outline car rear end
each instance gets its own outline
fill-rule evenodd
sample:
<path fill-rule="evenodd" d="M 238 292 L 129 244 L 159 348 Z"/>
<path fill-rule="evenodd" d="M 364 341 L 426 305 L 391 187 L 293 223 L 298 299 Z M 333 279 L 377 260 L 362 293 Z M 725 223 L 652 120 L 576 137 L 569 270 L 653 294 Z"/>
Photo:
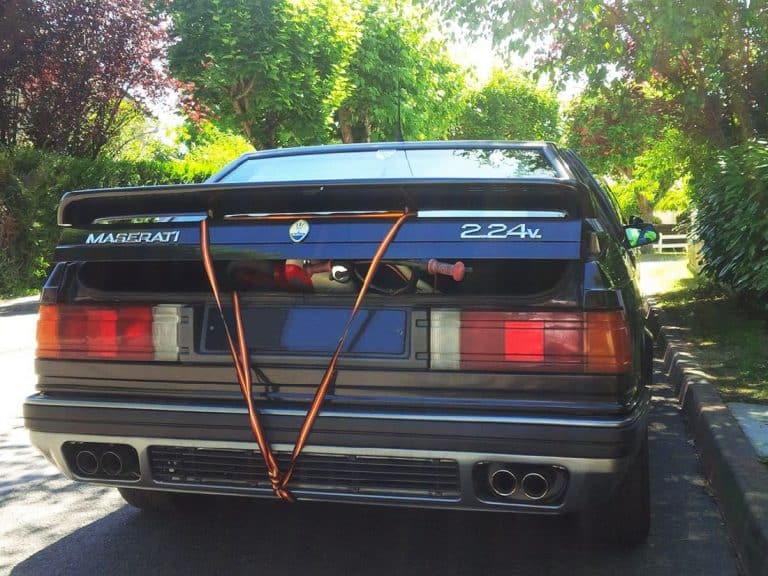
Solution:
<path fill-rule="evenodd" d="M 58 261 L 43 290 L 38 331 L 38 393 L 27 400 L 24 414 L 34 444 L 71 479 L 132 489 L 271 497 L 272 491 L 253 436 L 224 333 L 224 322 L 234 325 L 231 301 L 225 297 L 224 320 L 217 312 L 201 262 L 199 220 L 208 217 L 215 272 L 225 294 L 238 290 L 254 376 L 254 398 L 279 464 L 287 464 L 302 420 L 336 345 L 375 249 L 390 227 L 387 211 L 406 208 L 413 212 L 388 249 L 353 325 L 333 382 L 289 486 L 297 498 L 396 505 L 558 514 L 583 511 L 614 493 L 644 443 L 648 403 L 642 375 L 642 327 L 627 279 L 616 279 L 602 262 L 609 243 L 596 221 L 589 195 L 579 183 L 557 171 L 553 176 L 500 181 L 401 180 L 322 183 L 223 184 L 76 194 L 64 200 L 59 217 L 67 226 L 56 254 Z"/>

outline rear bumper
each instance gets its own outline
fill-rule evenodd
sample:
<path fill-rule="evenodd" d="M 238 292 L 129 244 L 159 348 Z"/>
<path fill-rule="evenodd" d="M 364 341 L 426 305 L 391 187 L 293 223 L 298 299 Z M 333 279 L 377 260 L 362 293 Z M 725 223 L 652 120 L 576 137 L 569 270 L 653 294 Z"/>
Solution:
<path fill-rule="evenodd" d="M 588 508 L 592 502 L 607 498 L 621 479 L 632 457 L 637 453 L 646 428 L 649 399 L 646 393 L 632 412 L 618 417 L 556 417 L 454 413 L 377 412 L 331 409 L 321 412 L 304 454 L 403 459 L 424 459 L 456 461 L 458 492 L 449 496 L 349 493 L 323 489 L 294 489 L 297 498 L 396 505 L 559 514 Z M 61 446 L 68 442 L 99 442 L 131 445 L 139 454 L 140 478 L 131 482 L 98 480 L 100 484 L 152 489 L 261 496 L 272 494 L 267 487 L 222 485 L 205 481 L 178 483 L 159 479 L 152 469 L 151 447 L 163 446 L 215 450 L 255 450 L 244 407 L 216 405 L 65 399 L 37 395 L 28 398 L 24 408 L 26 426 L 30 431 L 32 442 L 70 479 L 95 481 L 78 475 L 68 464 Z M 502 501 L 485 498 L 477 485 L 478 464 L 493 462 L 515 466 L 554 467 L 565 470 L 567 482 L 561 498 L 549 503 Z M 263 411 L 266 430 L 275 452 L 290 452 L 304 413 L 294 409 L 268 409 Z"/>

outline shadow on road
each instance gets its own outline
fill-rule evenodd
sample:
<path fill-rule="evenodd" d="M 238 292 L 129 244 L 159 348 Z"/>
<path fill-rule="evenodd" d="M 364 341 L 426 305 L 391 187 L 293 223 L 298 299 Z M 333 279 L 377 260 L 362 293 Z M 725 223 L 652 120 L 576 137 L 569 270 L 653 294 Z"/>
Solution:
<path fill-rule="evenodd" d="M 590 549 L 574 531 L 574 524 L 557 519 L 526 519 L 493 514 L 471 514 L 437 511 L 414 511 L 313 504 L 291 507 L 272 502 L 227 502 L 206 513 L 162 519 L 139 513 L 126 507 L 74 533 L 19 564 L 11 574 L 56 574 L 58 561 L 70 555 L 74 544 L 79 546 L 77 572 L 85 574 L 157 574 L 180 573 L 215 574 L 370 574 L 413 574 L 562 573 L 615 574 L 618 566 L 627 563 L 627 553 L 635 558 L 633 564 L 659 574 L 674 563 L 674 558 L 654 557 L 646 548 L 623 554 L 616 551 Z"/>
<path fill-rule="evenodd" d="M 0 317 L 5 317 L 25 315 L 36 314 L 38 313 L 39 303 L 38 297 L 30 297 L 7 303 L 0 304 Z"/>

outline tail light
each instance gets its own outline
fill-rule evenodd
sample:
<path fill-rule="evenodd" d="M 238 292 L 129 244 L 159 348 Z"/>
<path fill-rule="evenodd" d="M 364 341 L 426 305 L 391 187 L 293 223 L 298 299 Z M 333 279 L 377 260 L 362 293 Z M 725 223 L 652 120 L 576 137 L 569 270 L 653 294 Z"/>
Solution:
<path fill-rule="evenodd" d="M 144 360 L 157 360 L 174 361 L 178 359 L 178 328 L 180 307 L 175 305 L 140 305 L 128 304 L 106 305 L 74 305 L 42 304 L 40 308 L 37 330 L 37 358 L 77 359 Z"/>
<path fill-rule="evenodd" d="M 628 326 L 622 311 L 559 313 L 555 312 L 533 313 L 444 310 L 432 310 L 431 315 L 430 361 L 432 369 L 444 370 L 580 372 L 585 373 L 627 373 L 631 368 L 631 346 Z"/>

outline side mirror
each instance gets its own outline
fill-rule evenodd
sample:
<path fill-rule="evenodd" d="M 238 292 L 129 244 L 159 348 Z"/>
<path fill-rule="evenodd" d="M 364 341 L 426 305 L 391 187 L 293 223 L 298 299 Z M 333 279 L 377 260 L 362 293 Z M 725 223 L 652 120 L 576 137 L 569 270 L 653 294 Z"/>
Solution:
<path fill-rule="evenodd" d="M 658 234 L 653 224 L 646 223 L 636 221 L 633 217 L 631 224 L 624 227 L 627 244 L 630 248 L 634 248 L 654 243 L 658 241 Z"/>

